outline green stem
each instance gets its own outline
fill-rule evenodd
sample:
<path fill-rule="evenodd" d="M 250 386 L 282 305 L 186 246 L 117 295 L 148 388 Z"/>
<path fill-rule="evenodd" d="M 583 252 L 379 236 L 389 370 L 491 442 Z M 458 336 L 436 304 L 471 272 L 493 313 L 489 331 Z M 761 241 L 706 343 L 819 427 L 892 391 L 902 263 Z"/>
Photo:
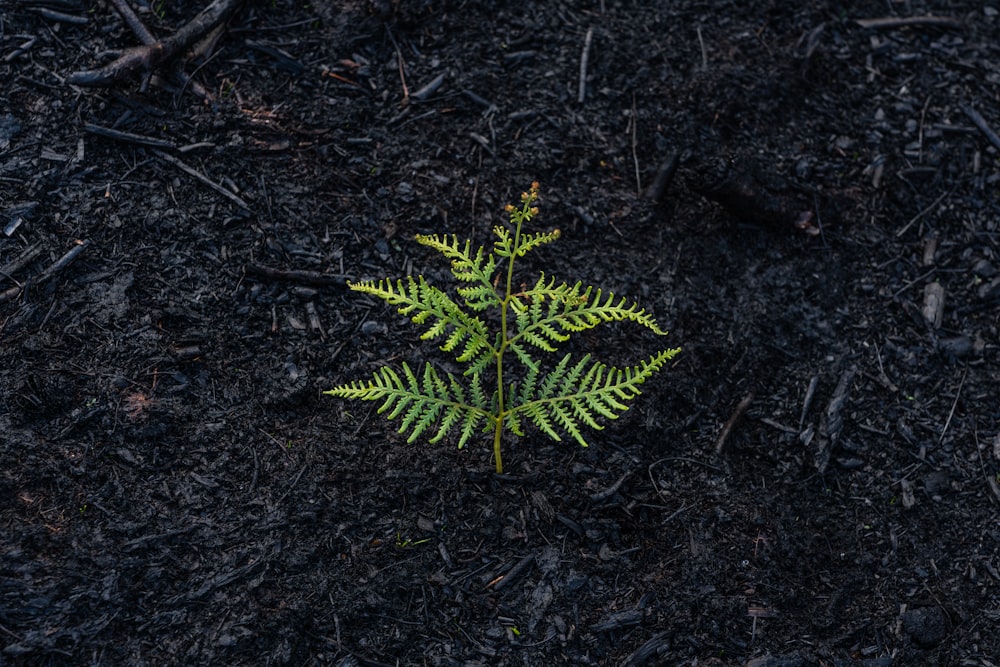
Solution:
<path fill-rule="evenodd" d="M 494 454 L 497 474 L 503 474 L 501 447 L 504 424 L 507 412 L 505 402 L 505 386 L 503 378 L 503 359 L 510 340 L 508 333 L 508 310 L 512 295 L 514 264 L 520 242 L 520 235 L 523 222 L 526 217 L 530 217 L 530 201 L 524 203 L 520 214 L 516 216 L 516 226 L 512 250 L 508 262 L 504 296 L 501 302 L 501 344 L 496 353 L 496 369 L 498 402 L 494 435 Z"/>

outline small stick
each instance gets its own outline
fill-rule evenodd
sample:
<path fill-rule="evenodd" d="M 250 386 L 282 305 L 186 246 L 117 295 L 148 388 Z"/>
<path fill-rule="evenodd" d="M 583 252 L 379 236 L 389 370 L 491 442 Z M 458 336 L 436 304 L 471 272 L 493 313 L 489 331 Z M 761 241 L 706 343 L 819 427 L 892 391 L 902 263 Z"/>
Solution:
<path fill-rule="evenodd" d="M 126 0 L 110 0 L 115 8 L 142 44 L 147 45 L 155 44 L 156 39 L 146 27 L 135 13 Z"/>
<path fill-rule="evenodd" d="M 40 282 L 48 279 L 67 266 L 90 244 L 90 240 L 76 241 L 77 244 L 55 262 L 45 269 L 38 276 L 36 280 Z M 0 293 L 0 303 L 4 303 L 13 299 L 20 295 L 24 288 L 22 285 L 16 285 Z"/>
<path fill-rule="evenodd" d="M 586 94 L 586 80 L 589 58 L 589 54 L 592 42 L 593 32 L 593 28 L 589 28 L 586 34 L 580 64 L 578 95 L 578 103 L 582 104 L 585 100 Z"/>
<path fill-rule="evenodd" d="M 963 103 L 959 105 L 962 110 L 973 122 L 995 147 L 1000 148 L 1000 137 L 991 128 L 981 114 L 971 107 Z"/>
<path fill-rule="evenodd" d="M 42 242 L 38 242 L 29 247 L 17 258 L 4 265 L 0 270 L 0 275 L 14 281 L 12 276 L 25 267 L 43 252 Z"/>
<path fill-rule="evenodd" d="M 396 52 L 399 75 L 403 92 L 403 98 L 401 102 L 402 107 L 403 106 L 409 105 L 410 95 L 405 76 L 405 63 L 400 49 L 392 32 L 387 29 L 387 33 L 393 45 Z"/>
<path fill-rule="evenodd" d="M 636 97 L 633 91 L 632 98 L 632 113 L 631 120 L 632 126 L 631 147 L 637 188 L 636 193 L 640 197 L 642 193 L 640 170 L 639 161 L 637 153 L 637 147 L 638 143 L 637 136 L 637 128 L 638 122 L 636 102 Z"/>
<path fill-rule="evenodd" d="M 946 433 L 949 427 L 955 412 L 961 393 L 963 386 L 968 374 L 968 367 L 966 367 L 956 393 L 956 395 L 938 441 L 938 446 L 940 446 L 944 439 Z"/>
<path fill-rule="evenodd" d="M 96 70 L 81 71 L 71 74 L 66 80 L 71 84 L 85 86 L 107 86 L 141 69 L 153 69 L 187 49 L 216 27 L 226 22 L 242 4 L 245 0 L 213 0 L 213 2 L 171 36 L 163 40 L 141 46 L 125 49 L 116 60 Z"/>
<path fill-rule="evenodd" d="M 250 207 L 244 200 L 228 190 L 218 185 L 196 170 L 192 168 L 182 161 L 156 148 L 151 151 L 162 159 L 170 163 L 198 180 L 214 191 L 229 199 L 243 209 L 249 211 Z"/>
<path fill-rule="evenodd" d="M 44 18 L 49 20 L 68 24 L 81 25 L 87 25 L 89 18 L 69 14 L 53 10 L 43 7 L 37 7 L 32 9 Z"/>
<path fill-rule="evenodd" d="M 702 70 L 707 72 L 708 68 L 708 61 L 707 50 L 703 38 L 701 28 L 699 25 L 696 30 L 701 52 L 702 60 Z"/>
<path fill-rule="evenodd" d="M 341 287 L 345 286 L 346 276 L 338 274 L 329 274 L 307 270 L 284 270 L 251 263 L 245 268 L 248 274 L 274 279 L 316 286 L 327 286 L 331 285 Z"/>
<path fill-rule="evenodd" d="M 89 123 L 84 123 L 83 128 L 86 132 L 125 142 L 149 146 L 156 148 L 174 149 L 177 147 L 171 142 L 153 137 L 126 132 L 121 131 Z"/>
<path fill-rule="evenodd" d="M 962 27 L 961 21 L 948 17 L 942 17 L 930 15 L 910 17 L 888 17 L 869 19 L 859 19 L 855 21 L 860 27 L 868 29 L 890 29 L 902 27 L 930 25 L 935 26 L 953 28 L 958 28 Z"/>
<path fill-rule="evenodd" d="M 666 191 L 669 187 L 676 173 L 679 163 L 679 153 L 673 152 L 662 162 L 653 181 L 647 188 L 644 194 L 644 198 L 653 202 L 659 202 Z"/>
<path fill-rule="evenodd" d="M 614 495 L 620 488 L 623 483 L 630 475 L 632 471 L 626 471 L 616 482 L 606 489 L 591 495 L 591 501 L 596 502 L 604 501 Z"/>
<path fill-rule="evenodd" d="M 721 454 L 726 443 L 732 431 L 735 424 L 750 405 L 754 397 L 752 392 L 746 395 L 740 402 L 722 430 L 716 444 L 715 452 L 717 456 Z"/>
<path fill-rule="evenodd" d="M 444 82 L 446 78 L 446 72 L 442 72 L 423 87 L 410 95 L 411 98 L 420 101 L 424 101 L 438 90 Z"/>
<path fill-rule="evenodd" d="M 941 195 L 929 206 L 922 210 L 901 228 L 896 233 L 896 237 L 902 236 L 908 229 L 925 215 L 935 208 L 949 195 L 955 190 L 952 190 Z"/>
<path fill-rule="evenodd" d="M 46 280 L 69 265 L 86 247 L 90 245 L 90 240 L 84 240 L 82 241 L 76 241 L 76 245 L 68 251 L 57 261 L 42 271 L 38 278 L 40 280 Z"/>
<path fill-rule="evenodd" d="M 819 376 L 813 376 L 809 383 L 803 403 L 799 423 L 799 433 L 801 433 L 818 384 Z"/>

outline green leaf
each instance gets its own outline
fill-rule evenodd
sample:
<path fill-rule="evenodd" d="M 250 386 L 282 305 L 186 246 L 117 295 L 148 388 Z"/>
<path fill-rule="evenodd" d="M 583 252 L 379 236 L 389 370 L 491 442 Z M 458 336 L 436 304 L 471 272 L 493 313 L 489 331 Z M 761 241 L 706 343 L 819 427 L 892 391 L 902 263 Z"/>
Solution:
<path fill-rule="evenodd" d="M 493 276 L 497 266 L 493 253 L 486 254 L 482 247 L 478 248 L 475 255 L 472 254 L 471 241 L 466 240 L 464 246 L 460 246 L 457 236 L 417 235 L 416 240 L 423 245 L 433 248 L 451 260 L 451 272 L 460 283 L 472 283 L 458 287 L 456 291 L 465 299 L 467 305 L 475 311 L 480 312 L 491 307 L 498 307 L 501 302 L 493 285 Z"/>
<path fill-rule="evenodd" d="M 418 378 L 407 363 L 403 363 L 403 377 L 388 367 L 379 368 L 368 382 L 357 381 L 327 390 L 324 394 L 341 398 L 368 401 L 382 400 L 384 404 L 377 410 L 381 415 L 391 410 L 386 418 L 393 420 L 402 417 L 399 433 L 409 433 L 407 441 L 411 443 L 430 428 L 437 427 L 431 442 L 438 442 L 460 424 L 461 432 L 459 447 L 463 447 L 479 426 L 491 424 L 493 419 L 478 378 L 474 378 L 467 393 L 454 375 L 447 373 L 442 378 L 430 363 L 425 364 L 422 376 Z"/>
<path fill-rule="evenodd" d="M 425 327 L 421 340 L 431 340 L 448 335 L 440 349 L 447 352 L 459 351 L 455 358 L 462 363 L 471 362 L 483 369 L 495 351 L 490 342 L 487 325 L 477 316 L 468 314 L 443 291 L 429 283 L 421 276 L 416 279 L 409 277 L 405 280 L 397 280 L 395 284 L 391 280 L 369 281 L 349 283 L 350 289 L 375 296 L 396 307 L 399 313 L 409 316 L 414 323 Z"/>
<path fill-rule="evenodd" d="M 678 353 L 680 349 L 668 349 L 660 352 L 634 366 L 621 370 L 591 359 L 589 353 L 571 366 L 571 355 L 566 354 L 554 368 L 537 383 L 537 373 L 529 372 L 516 396 L 517 404 L 511 407 L 507 420 L 508 424 L 519 424 L 522 414 L 553 439 L 560 440 L 556 427 L 582 445 L 587 446 L 581 430 L 582 426 L 601 429 L 597 416 L 616 420 L 628 407 L 626 402 L 641 394 L 639 387 Z"/>
<path fill-rule="evenodd" d="M 522 342 L 545 352 L 554 352 L 558 344 L 567 341 L 571 334 L 593 328 L 604 323 L 620 321 L 631 321 L 648 328 L 658 335 L 666 335 L 651 315 L 634 303 L 629 304 L 625 298 L 619 298 L 610 292 L 605 296 L 600 289 L 583 288 L 581 282 L 569 287 L 565 282 L 557 286 L 552 279 L 547 282 L 543 273 L 533 288 L 517 295 L 531 304 L 516 313 L 517 332 L 511 339 L 511 344 Z"/>

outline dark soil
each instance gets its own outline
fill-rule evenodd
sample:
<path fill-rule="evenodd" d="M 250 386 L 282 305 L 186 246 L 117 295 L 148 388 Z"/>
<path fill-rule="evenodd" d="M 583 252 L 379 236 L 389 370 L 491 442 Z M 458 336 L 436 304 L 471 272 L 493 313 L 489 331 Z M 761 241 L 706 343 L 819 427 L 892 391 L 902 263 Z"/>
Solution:
<path fill-rule="evenodd" d="M 31 1 L 3 5 L 0 36 L 0 663 L 19 665 L 730 665 L 777 666 L 996 665 L 1000 659 L 1000 155 L 987 130 L 1000 131 L 1000 11 L 995 2 L 618 1 L 253 3 L 238 12 L 208 57 L 187 61 L 183 86 L 167 66 L 145 88 L 140 76 L 97 89 L 73 87 L 65 78 L 108 62 L 104 52 L 139 43 L 109 3 Z M 345 280 L 423 274 L 437 283 L 449 276 L 443 259 L 413 242 L 413 233 L 456 233 L 482 243 L 533 179 L 542 182 L 540 225 L 564 232 L 524 267 L 634 297 L 672 332 L 666 344 L 684 348 L 672 366 L 648 383 L 630 411 L 579 447 L 534 433 L 505 445 L 506 474 L 494 475 L 488 435 L 459 451 L 455 442 L 410 444 L 367 403 L 343 402 L 320 392 L 389 364 L 437 358 L 412 324 L 384 304 L 345 290 Z M 636 363 L 664 345 L 643 328 L 621 325 L 579 336 L 576 345 L 614 363 Z M 156 36 L 170 35 L 201 10 L 198 2 L 159 3 L 139 16 Z M 954 21 L 868 28 L 858 19 L 929 15 Z M 587 33 L 591 33 L 582 103 L 579 76 Z M 74 23 L 38 12 L 42 7 L 80 18 Z M 644 197 L 663 165 L 663 189 Z M 102 127 L 157 140 L 107 136 Z"/>

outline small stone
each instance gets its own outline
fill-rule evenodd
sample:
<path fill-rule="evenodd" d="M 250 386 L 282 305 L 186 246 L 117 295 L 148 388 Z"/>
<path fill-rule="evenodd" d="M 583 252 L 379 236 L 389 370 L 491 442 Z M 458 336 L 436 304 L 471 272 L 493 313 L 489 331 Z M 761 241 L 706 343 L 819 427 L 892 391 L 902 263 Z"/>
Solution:
<path fill-rule="evenodd" d="M 904 630 L 914 643 L 921 647 L 926 648 L 932 647 L 940 643 L 945 637 L 947 633 L 947 618 L 943 610 L 937 606 L 912 609 L 902 613 L 901 618 Z"/>

